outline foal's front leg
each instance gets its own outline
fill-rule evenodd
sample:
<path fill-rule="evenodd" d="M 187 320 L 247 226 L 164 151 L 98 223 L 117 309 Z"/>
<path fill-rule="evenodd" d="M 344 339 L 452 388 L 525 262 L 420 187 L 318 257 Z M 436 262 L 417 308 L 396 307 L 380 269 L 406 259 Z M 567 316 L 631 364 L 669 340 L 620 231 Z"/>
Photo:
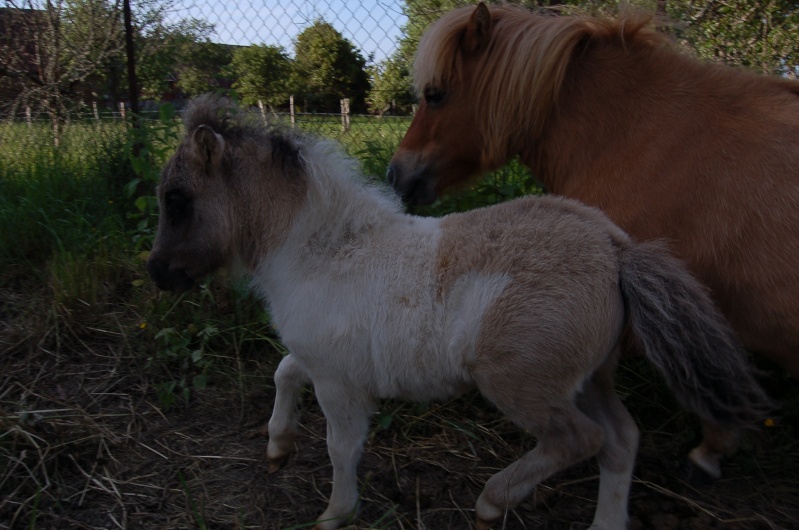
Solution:
<path fill-rule="evenodd" d="M 329 454 L 333 468 L 333 482 L 331 495 L 327 508 L 319 518 L 314 530 L 333 530 L 353 515 L 357 507 L 358 497 L 357 476 L 356 471 L 363 449 L 363 444 L 368 432 L 370 417 L 376 410 L 376 403 L 358 388 L 346 385 L 315 382 L 316 396 L 327 420 L 327 442 Z"/>
<path fill-rule="evenodd" d="M 275 373 L 274 378 L 276 389 L 276 396 L 272 414 L 268 424 L 269 441 L 267 448 L 267 460 L 269 473 L 279 470 L 293 450 L 297 421 L 297 405 L 300 398 L 302 389 L 309 383 L 309 379 L 300 365 L 292 355 L 288 355 L 280 363 Z"/>

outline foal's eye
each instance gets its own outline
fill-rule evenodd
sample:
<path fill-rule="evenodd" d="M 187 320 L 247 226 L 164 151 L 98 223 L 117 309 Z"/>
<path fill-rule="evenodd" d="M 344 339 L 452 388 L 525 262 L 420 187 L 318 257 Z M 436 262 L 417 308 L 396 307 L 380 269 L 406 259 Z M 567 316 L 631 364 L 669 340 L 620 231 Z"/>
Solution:
<path fill-rule="evenodd" d="M 191 198 L 184 192 L 178 189 L 169 191 L 165 195 L 165 207 L 167 215 L 172 221 L 178 221 L 188 216 L 191 208 Z"/>
<path fill-rule="evenodd" d="M 440 106 L 443 102 L 446 96 L 446 92 L 440 88 L 425 88 L 423 95 L 425 102 L 428 106 L 435 107 Z"/>

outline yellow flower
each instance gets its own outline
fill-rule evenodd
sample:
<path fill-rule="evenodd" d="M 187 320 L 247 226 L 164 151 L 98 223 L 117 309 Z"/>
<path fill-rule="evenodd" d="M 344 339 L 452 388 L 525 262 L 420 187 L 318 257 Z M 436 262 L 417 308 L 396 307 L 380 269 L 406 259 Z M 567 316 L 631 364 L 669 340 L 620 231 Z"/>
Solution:
<path fill-rule="evenodd" d="M 768 419 L 764 420 L 764 425 L 767 427 L 774 427 L 776 424 L 775 420 L 772 418 L 766 418 Z"/>
<path fill-rule="evenodd" d="M 143 330 L 147 328 L 147 323 L 148 322 L 144 321 L 140 323 L 138 327 Z"/>

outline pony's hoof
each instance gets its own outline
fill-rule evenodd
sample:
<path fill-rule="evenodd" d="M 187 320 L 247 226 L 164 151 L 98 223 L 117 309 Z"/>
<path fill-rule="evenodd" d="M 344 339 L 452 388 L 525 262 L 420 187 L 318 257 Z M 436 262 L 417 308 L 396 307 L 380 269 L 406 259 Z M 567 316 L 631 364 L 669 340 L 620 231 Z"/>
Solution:
<path fill-rule="evenodd" d="M 475 527 L 476 526 L 477 530 L 489 530 L 493 527 L 497 520 L 493 520 L 489 521 L 484 519 L 478 518 L 477 518 Z"/>

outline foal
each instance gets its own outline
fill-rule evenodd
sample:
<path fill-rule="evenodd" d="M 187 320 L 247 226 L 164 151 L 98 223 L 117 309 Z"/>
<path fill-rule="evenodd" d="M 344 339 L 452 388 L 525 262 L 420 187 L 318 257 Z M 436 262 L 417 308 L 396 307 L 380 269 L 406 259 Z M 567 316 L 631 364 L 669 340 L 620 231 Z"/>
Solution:
<path fill-rule="evenodd" d="M 443 399 L 476 388 L 512 420 L 537 437 L 536 447 L 490 479 L 476 504 L 478 528 L 488 528 L 549 475 L 594 455 L 600 463 L 600 485 L 593 528 L 616 530 L 626 525 L 628 495 L 638 442 L 637 426 L 614 392 L 613 379 L 620 336 L 626 324 L 682 402 L 709 422 L 732 427 L 748 426 L 767 412 L 768 402 L 752 377 L 731 331 L 697 282 L 660 245 L 635 243 L 599 211 L 564 198 L 528 198 L 440 219 L 407 216 L 389 190 L 365 184 L 353 163 L 327 142 L 251 125 L 216 99 L 205 97 L 194 102 L 185 117 L 187 135 L 163 171 L 158 193 L 161 210 L 157 236 L 146 268 L 159 288 L 180 292 L 224 264 L 238 260 L 251 275 L 253 288 L 266 300 L 275 327 L 289 351 L 274 374 L 277 393 L 269 425 L 268 470 L 277 471 L 293 450 L 300 392 L 310 382 L 328 423 L 327 440 L 333 471 L 332 497 L 314 528 L 332 530 L 354 514 L 358 493 L 356 470 L 371 417 L 382 398 Z"/>

